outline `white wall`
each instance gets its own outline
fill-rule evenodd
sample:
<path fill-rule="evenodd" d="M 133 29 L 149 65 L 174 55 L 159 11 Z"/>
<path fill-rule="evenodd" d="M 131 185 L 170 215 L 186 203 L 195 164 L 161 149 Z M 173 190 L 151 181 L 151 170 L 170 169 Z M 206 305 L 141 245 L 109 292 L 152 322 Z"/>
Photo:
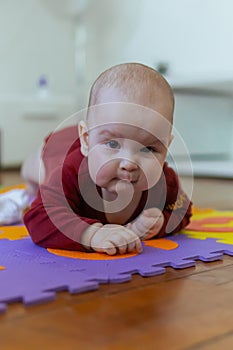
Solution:
<path fill-rule="evenodd" d="M 137 61 L 156 67 L 158 63 L 163 62 L 170 64 L 167 77 L 174 87 L 187 86 L 201 87 L 206 83 L 214 83 L 217 90 L 221 83 L 229 79 L 231 82 L 229 86 L 232 96 L 226 97 L 196 94 L 190 95 L 176 94 L 175 125 L 183 135 L 191 154 L 223 155 L 231 158 L 233 154 L 233 135 L 232 130 L 233 110 L 232 106 L 233 86 L 233 47 L 232 43 L 233 33 L 233 23 L 232 19 L 233 5 L 232 0 L 187 0 L 117 0 L 92 0 L 90 9 L 85 18 L 88 33 L 87 40 L 87 88 L 98 74 L 110 66 L 124 61 Z M 179 154 L 179 150 L 174 143 L 173 149 Z"/>
<path fill-rule="evenodd" d="M 170 63 L 170 77 L 174 79 L 190 76 L 195 80 L 197 76 L 204 79 L 216 79 L 229 76 L 233 77 L 233 48 L 232 44 L 233 26 L 232 18 L 233 4 L 231 0 L 177 0 L 97 0 L 92 0 L 86 19 L 87 26 L 90 34 L 87 48 L 89 59 L 88 68 L 95 71 L 119 61 L 128 61 L 135 60 L 156 66 L 159 62 L 164 61 Z"/>
<path fill-rule="evenodd" d="M 9 0 L 0 2 L 0 124 L 0 128 L 2 135 L 1 151 L 3 164 L 7 166 L 19 164 L 32 150 L 42 142 L 44 136 L 54 129 L 62 120 L 78 109 L 75 63 L 74 22 L 57 11 L 50 0 Z M 41 75 L 46 75 L 48 80 L 48 94 L 46 98 L 41 100 L 38 94 L 38 80 Z"/>
<path fill-rule="evenodd" d="M 232 19 L 233 5 L 232 0 L 157 0 L 53 0 L 9 0 L 0 2 L 0 128 L 4 130 L 4 162 L 14 163 L 24 159 L 29 148 L 41 141 L 42 136 L 63 118 L 80 108 L 86 106 L 90 87 L 95 78 L 109 66 L 126 61 L 138 61 L 155 67 L 162 61 L 169 63 L 168 79 L 175 87 L 187 83 L 192 85 L 229 79 L 231 91 L 233 91 L 233 47 L 232 43 L 233 31 L 233 23 Z M 232 98 L 222 98 L 177 95 L 176 94 L 176 126 L 185 137 L 191 153 L 229 153 L 233 154 L 233 116 Z M 49 99 L 46 106 L 54 113 L 60 112 L 58 120 L 46 121 L 46 112 L 42 115 L 42 120 L 33 120 L 33 115 L 45 107 L 41 107 L 37 97 L 37 81 L 41 74 L 47 75 L 49 83 Z M 72 9 L 84 3 L 84 10 L 79 17 Z M 16 154 L 13 141 L 22 145 Z M 25 114 L 32 116 L 25 120 Z M 219 142 L 214 141 L 221 136 Z M 38 131 L 34 135 L 35 127 Z M 199 135 L 198 142 L 195 135 Z"/>
<path fill-rule="evenodd" d="M 231 74 L 233 78 L 233 49 L 232 45 L 233 25 L 232 19 L 233 3 L 231 0 L 172 0 L 144 0 L 134 38 L 128 45 L 124 55 L 124 59 L 129 59 L 136 55 L 141 60 L 146 59 L 149 64 L 155 64 L 162 60 L 170 64 L 170 74 L 174 77 L 195 74 L 202 75 L 209 78 L 212 74 L 220 76 Z"/>
<path fill-rule="evenodd" d="M 37 79 L 42 74 L 47 74 L 51 93 L 63 95 L 74 94 L 75 88 L 74 53 L 74 26 L 71 21 L 56 14 L 46 5 L 46 1 L 40 0 L 9 0 L 0 2 L 0 94 L 31 94 L 36 92 Z"/>
<path fill-rule="evenodd" d="M 135 29 L 137 26 L 140 19 L 140 11 L 142 10 L 143 2 L 142 0 L 97 0 L 90 0 L 88 10 L 84 17 L 84 22 L 87 32 L 86 55 L 86 65 L 87 69 L 86 74 L 86 88 L 85 95 L 87 100 L 90 87 L 98 75 L 107 68 L 115 64 L 125 61 L 123 56 L 125 48 L 129 45 L 135 34 Z"/>

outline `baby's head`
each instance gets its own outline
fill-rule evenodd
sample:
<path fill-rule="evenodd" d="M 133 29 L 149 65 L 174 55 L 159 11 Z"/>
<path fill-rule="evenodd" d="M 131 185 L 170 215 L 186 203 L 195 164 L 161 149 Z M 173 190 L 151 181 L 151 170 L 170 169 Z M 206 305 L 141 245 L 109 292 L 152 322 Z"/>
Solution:
<path fill-rule="evenodd" d="M 124 187 L 129 182 L 135 189 L 142 191 L 151 187 L 157 182 L 160 177 L 168 148 L 172 138 L 171 133 L 173 120 L 174 100 L 172 89 L 165 79 L 154 69 L 138 63 L 126 63 L 112 67 L 101 74 L 96 80 L 91 88 L 87 120 L 79 122 L 79 129 L 82 154 L 88 158 L 88 165 L 91 177 L 97 185 L 111 192 L 116 192 L 116 184 L 120 189 L 120 183 Z"/>
<path fill-rule="evenodd" d="M 114 66 L 100 74 L 100 75 L 93 84 L 90 92 L 89 103 L 89 107 L 97 104 L 115 102 L 124 102 L 138 104 L 153 109 L 166 117 L 172 124 L 174 108 L 174 98 L 172 89 L 166 80 L 158 72 L 151 68 L 142 64 L 136 63 L 125 63 Z"/>

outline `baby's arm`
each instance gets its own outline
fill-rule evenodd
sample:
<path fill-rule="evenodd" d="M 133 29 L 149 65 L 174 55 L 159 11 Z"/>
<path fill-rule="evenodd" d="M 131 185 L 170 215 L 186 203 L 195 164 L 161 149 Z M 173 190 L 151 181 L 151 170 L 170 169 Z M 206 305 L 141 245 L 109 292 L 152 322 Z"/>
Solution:
<path fill-rule="evenodd" d="M 166 179 L 166 186 L 165 190 L 167 194 L 166 199 L 163 210 L 153 207 L 153 203 L 151 203 L 151 208 L 144 210 L 138 217 L 135 221 L 127 225 L 127 227 L 133 230 L 142 240 L 151 238 L 155 236 L 159 238 L 163 237 L 169 234 L 173 234 L 181 230 L 188 225 L 190 218 L 192 214 L 192 203 L 182 189 L 180 185 L 179 180 L 176 174 L 172 168 L 166 167 L 164 175 Z M 156 198 L 156 193 L 154 195 Z"/>
<path fill-rule="evenodd" d="M 160 238 L 165 236 L 168 234 L 172 234 L 178 232 L 188 225 L 191 215 L 191 203 L 186 198 L 186 204 L 184 207 L 175 209 L 173 210 L 168 208 L 162 211 L 157 208 L 150 208 L 143 211 L 134 222 L 128 224 L 127 227 L 136 233 L 141 240 L 149 239 L 153 237 Z"/>
<path fill-rule="evenodd" d="M 93 250 L 99 252 L 104 252 L 110 255 L 121 253 L 131 252 L 135 250 L 141 253 L 142 249 L 140 238 L 133 231 L 121 225 L 102 225 L 98 220 L 80 216 L 78 209 L 82 205 L 79 202 L 78 190 L 75 183 L 76 177 L 70 176 L 67 172 L 63 186 L 64 194 L 61 188 L 58 174 L 58 169 L 55 169 L 46 183 L 41 186 L 36 199 L 32 204 L 31 209 L 24 215 L 24 221 L 32 239 L 37 244 L 46 248 L 62 249 L 88 251 Z"/>
<path fill-rule="evenodd" d="M 128 228 L 120 225 L 114 224 L 109 224 L 103 225 L 100 223 L 95 223 L 91 225 L 82 233 L 81 244 L 87 248 L 92 249 L 97 252 L 103 253 L 107 253 L 109 255 L 114 255 L 117 253 L 123 254 L 132 252 L 132 251 L 142 252 L 142 245 L 138 235 Z"/>
<path fill-rule="evenodd" d="M 61 184 L 61 177 L 60 173 L 61 167 L 58 166 L 51 174 L 45 183 L 41 185 L 36 198 L 29 209 L 24 216 L 24 222 L 34 243 L 46 248 L 63 249 L 82 251 L 86 251 L 85 247 L 82 246 L 81 241 L 82 234 L 86 228 L 95 223 L 99 223 L 99 220 L 81 216 L 78 209 L 81 207 L 80 200 L 76 183 L 76 176 L 67 171 L 63 181 Z"/>

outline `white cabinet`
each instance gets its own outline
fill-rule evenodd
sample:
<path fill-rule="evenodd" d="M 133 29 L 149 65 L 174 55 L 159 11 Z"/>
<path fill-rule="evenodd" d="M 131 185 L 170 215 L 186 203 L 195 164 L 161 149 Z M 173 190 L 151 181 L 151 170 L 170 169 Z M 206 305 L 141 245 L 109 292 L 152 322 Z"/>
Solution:
<path fill-rule="evenodd" d="M 179 133 L 179 135 L 183 140 L 190 154 L 194 159 L 200 157 L 207 157 L 211 158 L 215 157 L 220 158 L 227 158 L 231 157 L 232 150 L 233 114 L 233 109 L 232 100 L 226 97 L 202 93 L 198 94 L 187 93 L 183 92 L 184 93 L 175 93 L 175 106 L 174 127 Z M 173 155 L 182 156 L 183 150 L 176 142 L 176 137 L 171 146 Z"/>
<path fill-rule="evenodd" d="M 59 124 L 71 115 L 76 112 L 75 102 L 74 98 L 66 97 L 50 97 L 46 99 L 41 99 L 34 97 L 13 96 L 9 97 L 0 97 L 0 117 L 1 143 L 1 150 L 2 166 L 13 166 L 21 164 L 24 159 L 37 147 L 43 142 L 44 137 L 57 128 Z"/>

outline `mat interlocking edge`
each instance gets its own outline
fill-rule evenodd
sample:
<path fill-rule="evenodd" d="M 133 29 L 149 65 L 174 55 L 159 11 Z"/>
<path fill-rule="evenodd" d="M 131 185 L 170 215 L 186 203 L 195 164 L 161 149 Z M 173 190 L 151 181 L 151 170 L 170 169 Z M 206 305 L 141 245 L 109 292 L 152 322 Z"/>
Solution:
<path fill-rule="evenodd" d="M 0 227 L 0 312 L 5 312 L 8 303 L 21 302 L 25 305 L 30 305 L 55 300 L 57 291 L 67 291 L 72 294 L 98 289 L 100 283 L 118 283 L 130 281 L 133 274 L 139 274 L 144 277 L 165 273 L 166 267 L 183 268 L 195 266 L 197 259 L 206 262 L 222 259 L 224 254 L 233 256 L 233 212 L 205 211 L 204 210 L 195 213 L 190 226 L 180 234 L 159 240 L 151 240 L 143 243 L 143 253 L 112 257 L 106 255 L 52 250 L 47 250 L 34 245 L 28 236 L 24 226 L 13 226 Z M 222 235 L 226 235 L 231 239 L 220 243 Z M 213 231 L 213 227 L 218 227 L 219 232 Z M 196 229 L 203 228 L 203 232 Z M 214 224 L 212 218 L 215 218 Z"/>

